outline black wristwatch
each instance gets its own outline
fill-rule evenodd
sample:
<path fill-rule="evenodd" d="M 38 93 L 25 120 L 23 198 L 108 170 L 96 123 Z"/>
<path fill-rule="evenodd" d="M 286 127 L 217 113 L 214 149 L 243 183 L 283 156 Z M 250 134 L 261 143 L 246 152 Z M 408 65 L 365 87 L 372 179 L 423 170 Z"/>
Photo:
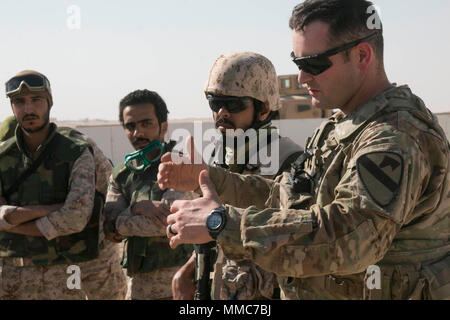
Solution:
<path fill-rule="evenodd" d="M 211 237 L 212 237 L 215 241 L 222 230 L 223 230 L 226 224 L 226 210 L 224 206 L 220 206 L 212 211 L 210 215 L 207 218 L 206 222 L 206 226 Z"/>

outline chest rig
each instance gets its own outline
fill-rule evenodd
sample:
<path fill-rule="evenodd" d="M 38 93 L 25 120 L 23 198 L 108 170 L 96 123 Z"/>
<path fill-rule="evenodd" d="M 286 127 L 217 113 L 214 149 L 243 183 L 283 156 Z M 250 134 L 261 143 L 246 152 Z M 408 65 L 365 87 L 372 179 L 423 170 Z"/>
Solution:
<path fill-rule="evenodd" d="M 50 136 L 43 145 L 48 155 L 36 169 L 36 170 L 25 179 L 16 190 L 7 197 L 8 204 L 19 206 L 38 205 L 49 205 L 64 202 L 69 191 L 69 182 L 73 164 L 89 145 L 85 142 L 56 132 L 56 126 L 52 124 Z M 36 266 L 46 266 L 87 261 L 98 257 L 99 218 L 103 205 L 103 199 L 101 194 L 96 192 L 93 211 L 88 223 L 84 230 L 78 233 L 62 236 L 49 240 L 43 237 L 28 236 L 0 231 L 0 257 L 29 257 Z M 0 177 L 2 184 L 2 193 L 9 189 L 25 169 L 32 165 L 33 161 L 25 155 L 14 137 L 0 145 Z"/>
<path fill-rule="evenodd" d="M 317 198 L 317 191 L 322 181 L 324 174 L 334 159 L 339 150 L 339 143 L 334 135 L 336 121 L 332 119 L 321 125 L 307 141 L 305 152 L 292 164 L 288 182 L 293 192 L 299 194 L 303 195 L 309 198 L 308 205 L 314 203 Z"/>
<path fill-rule="evenodd" d="M 173 250 L 169 247 L 169 240 L 165 237 L 142 237 L 134 236 L 127 238 L 124 255 L 122 261 L 122 266 L 127 269 L 127 275 L 132 275 L 138 273 L 148 273 L 158 269 L 179 266 L 186 262 L 192 251 L 192 246 L 188 245 L 182 245 Z M 160 189 L 156 181 L 158 170 L 159 161 L 140 172 L 133 172 L 122 165 L 123 167 L 115 178 L 120 186 L 122 193 L 125 197 L 129 206 L 141 201 L 148 200 L 159 201 L 163 198 L 164 191 Z M 165 151 L 170 151 L 176 143 L 172 143 L 166 146 Z"/>

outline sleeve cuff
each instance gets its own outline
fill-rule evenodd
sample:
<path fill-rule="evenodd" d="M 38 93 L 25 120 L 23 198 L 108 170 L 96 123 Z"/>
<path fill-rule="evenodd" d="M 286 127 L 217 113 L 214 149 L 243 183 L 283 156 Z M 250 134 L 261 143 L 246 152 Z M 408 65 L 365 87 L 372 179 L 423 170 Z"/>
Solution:
<path fill-rule="evenodd" d="M 232 260 L 242 260 L 246 258 L 246 253 L 241 236 L 241 227 L 242 213 L 238 210 L 241 210 L 225 204 L 226 212 L 226 225 L 222 232 L 218 235 L 217 241 L 222 249 L 226 257 Z"/>
<path fill-rule="evenodd" d="M 54 227 L 49 220 L 47 216 L 35 220 L 37 221 L 35 222 L 37 227 L 47 240 L 51 240 L 59 236 L 57 231 Z"/>
<path fill-rule="evenodd" d="M 5 216 L 11 212 L 15 211 L 18 207 L 17 206 L 3 205 L 0 208 L 0 230 L 8 230 L 16 226 L 14 225 L 13 225 L 7 222 Z"/>
<path fill-rule="evenodd" d="M 126 209 L 119 214 L 115 221 L 115 227 L 116 231 L 120 236 L 124 237 L 133 236 L 127 233 L 126 220 L 130 217 L 132 216 L 130 207 L 127 207 Z"/>

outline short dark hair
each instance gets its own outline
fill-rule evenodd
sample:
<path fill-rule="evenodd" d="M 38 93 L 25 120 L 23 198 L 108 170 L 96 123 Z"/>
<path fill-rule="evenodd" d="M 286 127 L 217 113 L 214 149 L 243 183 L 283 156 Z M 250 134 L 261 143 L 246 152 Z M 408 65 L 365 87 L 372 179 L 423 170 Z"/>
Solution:
<path fill-rule="evenodd" d="M 380 20 L 378 29 L 369 30 L 368 21 L 374 13 L 368 13 L 368 8 L 374 5 L 371 1 L 363 0 L 306 0 L 294 8 L 289 23 L 291 29 L 297 31 L 303 30 L 309 23 L 319 20 L 329 24 L 330 28 L 329 41 L 332 45 L 338 45 L 357 40 L 374 33 L 377 32 L 379 36 L 367 42 L 372 45 L 374 51 L 382 65 L 383 61 L 384 42 L 383 37 L 383 28 Z"/>
<path fill-rule="evenodd" d="M 128 106 L 142 104 L 147 103 L 151 103 L 154 107 L 155 111 L 159 124 L 167 121 L 167 116 L 169 112 L 167 106 L 165 102 L 158 93 L 146 89 L 142 90 L 137 90 L 132 92 L 127 95 L 120 101 L 119 108 L 119 119 L 123 127 L 124 123 L 123 113 L 124 109 Z"/>

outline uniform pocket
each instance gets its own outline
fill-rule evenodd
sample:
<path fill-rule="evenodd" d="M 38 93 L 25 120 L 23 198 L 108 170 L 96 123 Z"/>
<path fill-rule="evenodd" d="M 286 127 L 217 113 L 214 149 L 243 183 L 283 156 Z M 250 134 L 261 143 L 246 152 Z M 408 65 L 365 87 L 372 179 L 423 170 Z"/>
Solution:
<path fill-rule="evenodd" d="M 422 277 L 422 282 L 417 285 L 423 285 L 423 299 L 444 300 L 450 300 L 450 255 L 447 255 L 446 257 L 436 262 L 423 266 L 421 271 Z"/>

